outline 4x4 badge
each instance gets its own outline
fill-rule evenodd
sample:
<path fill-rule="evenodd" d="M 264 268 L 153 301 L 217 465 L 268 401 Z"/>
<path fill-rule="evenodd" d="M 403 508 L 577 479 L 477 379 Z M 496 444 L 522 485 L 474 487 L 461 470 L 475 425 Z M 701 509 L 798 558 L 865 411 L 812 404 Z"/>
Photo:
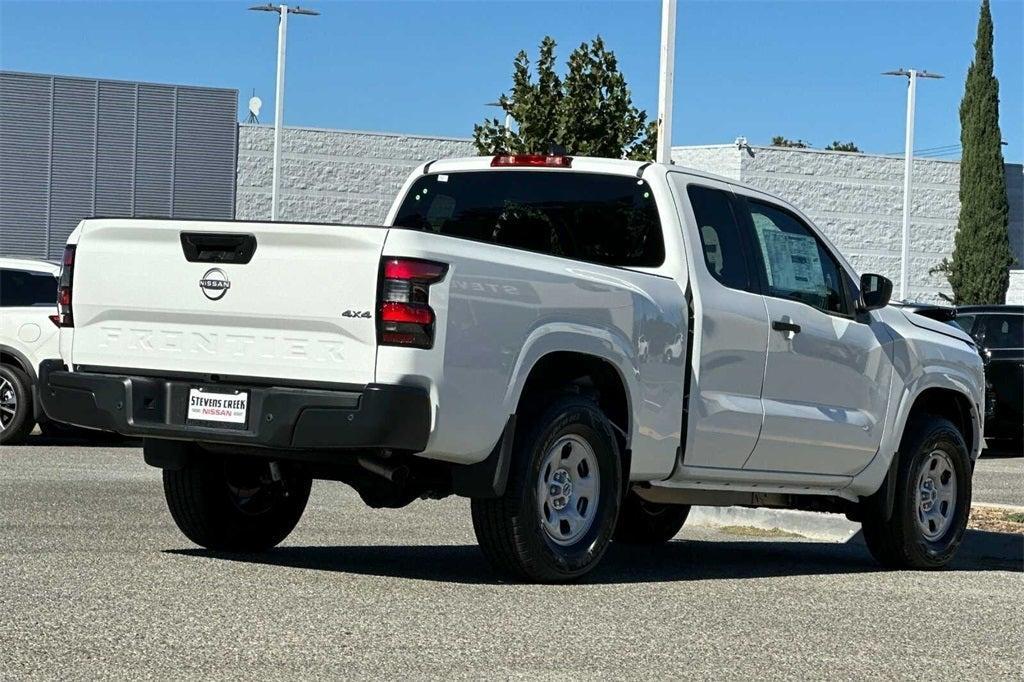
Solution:
<path fill-rule="evenodd" d="M 200 287 L 204 295 L 211 300 L 218 300 L 224 296 L 226 292 L 230 287 L 230 282 L 226 274 L 220 268 L 212 268 L 206 272 L 200 280 Z"/>

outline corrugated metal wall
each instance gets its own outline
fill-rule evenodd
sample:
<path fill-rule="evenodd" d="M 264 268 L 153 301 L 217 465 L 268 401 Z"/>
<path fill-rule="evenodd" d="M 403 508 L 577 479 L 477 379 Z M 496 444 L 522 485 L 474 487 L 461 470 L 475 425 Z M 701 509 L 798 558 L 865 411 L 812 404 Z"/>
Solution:
<path fill-rule="evenodd" d="M 237 90 L 99 80 L 7 72 L 0 72 L 0 255 L 58 258 L 67 237 L 81 219 L 92 216 L 123 216 L 224 219 L 234 218 L 237 153 Z"/>

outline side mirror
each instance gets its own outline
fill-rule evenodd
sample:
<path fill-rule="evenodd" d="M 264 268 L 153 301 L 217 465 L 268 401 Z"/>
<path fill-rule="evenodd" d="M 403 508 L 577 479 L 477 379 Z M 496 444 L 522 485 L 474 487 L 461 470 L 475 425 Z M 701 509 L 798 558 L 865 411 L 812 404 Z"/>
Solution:
<path fill-rule="evenodd" d="M 893 285 L 890 279 L 880 275 L 871 273 L 864 273 L 860 279 L 860 297 L 859 306 L 862 311 L 869 311 L 885 307 L 890 301 Z"/>

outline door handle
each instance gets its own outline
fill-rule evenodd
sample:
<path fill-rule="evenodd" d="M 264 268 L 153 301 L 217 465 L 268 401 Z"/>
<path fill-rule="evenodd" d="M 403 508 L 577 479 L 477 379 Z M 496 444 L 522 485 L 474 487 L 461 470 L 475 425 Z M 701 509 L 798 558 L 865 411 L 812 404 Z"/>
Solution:
<path fill-rule="evenodd" d="M 797 324 L 780 320 L 774 320 L 772 323 L 772 329 L 776 331 L 791 332 L 795 334 L 801 332 L 801 326 Z"/>
<path fill-rule="evenodd" d="M 224 263 L 247 264 L 252 258 L 257 245 L 255 236 L 251 234 L 233 233 L 221 233 L 183 232 L 179 235 L 183 252 L 188 262 L 211 263 Z"/>

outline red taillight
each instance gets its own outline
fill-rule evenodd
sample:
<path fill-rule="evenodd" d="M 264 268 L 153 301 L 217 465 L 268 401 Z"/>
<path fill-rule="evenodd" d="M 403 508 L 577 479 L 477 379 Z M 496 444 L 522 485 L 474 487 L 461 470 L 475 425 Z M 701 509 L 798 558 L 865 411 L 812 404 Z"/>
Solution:
<path fill-rule="evenodd" d="M 445 265 L 428 261 L 405 259 L 386 259 L 384 263 L 384 279 L 417 280 L 429 283 L 441 279 L 446 269 Z"/>
<path fill-rule="evenodd" d="M 406 303 L 392 302 L 382 302 L 380 314 L 382 322 L 401 323 L 410 323 L 422 325 L 432 324 L 434 320 L 434 315 L 432 310 L 428 306 L 412 305 Z"/>
<path fill-rule="evenodd" d="M 511 154 L 507 155 L 498 155 L 494 156 L 491 162 L 491 167 L 553 167 L 567 168 L 571 167 L 572 161 L 572 157 L 561 155 L 519 154 Z"/>
<path fill-rule="evenodd" d="M 387 258 L 382 261 L 378 316 L 378 340 L 380 344 L 429 348 L 433 346 L 435 314 L 429 305 L 429 287 L 443 278 L 447 270 L 447 265 L 430 261 L 400 258 Z"/>
<path fill-rule="evenodd" d="M 51 316 L 51 321 L 55 317 L 54 323 L 61 327 L 74 327 L 72 300 L 72 290 L 76 247 L 68 244 L 65 248 L 62 261 L 63 265 L 60 275 L 57 298 L 58 316 Z"/>
<path fill-rule="evenodd" d="M 61 327 L 60 315 L 56 314 L 48 315 L 48 319 L 57 327 Z"/>

